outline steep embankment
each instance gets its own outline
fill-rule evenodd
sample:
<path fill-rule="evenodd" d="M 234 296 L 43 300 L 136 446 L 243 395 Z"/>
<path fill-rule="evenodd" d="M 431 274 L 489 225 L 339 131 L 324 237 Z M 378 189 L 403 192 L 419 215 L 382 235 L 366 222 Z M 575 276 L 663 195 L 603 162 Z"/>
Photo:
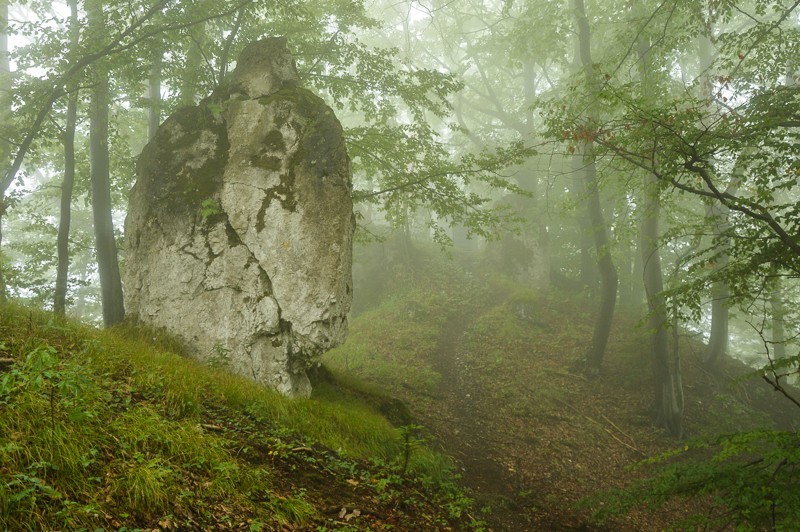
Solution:
<path fill-rule="evenodd" d="M 0 314 L 0 529 L 152 528 L 173 529 L 328 529 L 467 530 L 487 525 L 493 530 L 648 530 L 668 527 L 690 513 L 707 511 L 711 500 L 684 500 L 653 511 L 640 509 L 600 526 L 591 516 L 606 503 L 580 501 L 647 473 L 629 466 L 677 446 L 650 422 L 651 384 L 646 340 L 631 317 L 618 316 L 602 376 L 588 381 L 573 369 L 590 337 L 592 305 L 582 298 L 531 293 L 498 276 L 471 274 L 432 258 L 387 276 L 384 300 L 352 321 L 350 340 L 325 360 L 335 377 L 320 371 L 312 400 L 288 400 L 223 371 L 199 366 L 173 353 L 176 347 L 136 330 L 102 332 L 52 320 L 49 315 L 4 305 Z M 702 370 L 689 340 L 683 346 L 687 433 L 697 435 L 744 429 L 769 423 L 768 414 L 798 417 L 757 380 L 731 382 L 746 370 L 729 360 L 715 376 Z M 453 483 L 450 462 L 422 442 L 453 455 L 473 502 Z M 217 364 L 224 367 L 227 353 L 220 351 Z"/>
<path fill-rule="evenodd" d="M 574 369 L 591 337 L 593 307 L 590 301 L 561 294 L 533 294 L 498 276 L 471 274 L 431 258 L 416 269 L 414 277 L 403 279 L 389 298 L 353 321 L 349 342 L 329 354 L 325 363 L 335 371 L 346 371 L 402 398 L 434 444 L 453 456 L 461 466 L 464 483 L 471 488 L 478 514 L 494 530 L 647 530 L 665 528 L 691 513 L 707 511 L 707 501 L 688 500 L 653 511 L 641 509 L 601 525 L 591 518 L 603 502 L 581 503 L 585 498 L 624 485 L 646 472 L 630 469 L 636 463 L 679 445 L 651 423 L 652 390 L 646 338 L 631 316 L 618 316 L 601 378 L 587 380 Z M 686 406 L 685 424 L 688 435 L 712 434 L 770 424 L 767 415 L 754 404 L 772 393 L 757 382 L 730 383 L 747 370 L 731 361 L 715 376 L 702 369 L 689 341 L 683 347 Z M 766 401 L 773 410 L 782 403 Z"/>
<path fill-rule="evenodd" d="M 449 480 L 449 460 L 422 447 L 409 456 L 409 442 L 372 406 L 330 381 L 318 383 L 318 395 L 326 399 L 288 400 L 218 369 L 203 367 L 177 355 L 164 342 L 142 332 L 122 329 L 104 332 L 53 320 L 48 314 L 3 305 L 0 309 L 0 530 L 100 528 L 294 530 L 392 528 L 406 530 L 469 527 L 465 499 Z M 216 362 L 226 364 L 224 351 Z"/>

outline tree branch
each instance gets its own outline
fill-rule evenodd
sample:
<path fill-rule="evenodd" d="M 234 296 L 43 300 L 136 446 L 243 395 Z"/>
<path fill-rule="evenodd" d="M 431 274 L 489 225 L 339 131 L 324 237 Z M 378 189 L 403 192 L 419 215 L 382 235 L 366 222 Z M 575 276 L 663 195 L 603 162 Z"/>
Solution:
<path fill-rule="evenodd" d="M 125 40 L 133 35 L 149 20 L 164 9 L 171 0 L 159 0 L 138 19 L 100 50 L 94 53 L 84 56 L 53 81 L 53 87 L 32 123 L 25 136 L 20 143 L 13 162 L 0 183 L 0 204 L 5 193 L 18 174 L 23 162 L 35 139 L 38 135 L 54 104 L 67 93 L 64 87 L 68 81 L 89 66 L 106 57 L 123 52 L 150 38 L 162 33 L 192 26 L 213 19 L 227 16 L 255 1 L 245 0 L 233 8 L 222 13 L 210 15 L 193 21 L 165 26 L 153 31 L 145 32 L 124 45 Z"/>

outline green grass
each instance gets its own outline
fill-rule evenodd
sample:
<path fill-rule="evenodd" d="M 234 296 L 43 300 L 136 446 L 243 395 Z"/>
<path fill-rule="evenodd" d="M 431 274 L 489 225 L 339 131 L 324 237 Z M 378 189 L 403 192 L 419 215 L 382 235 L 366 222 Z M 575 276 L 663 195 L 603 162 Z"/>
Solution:
<path fill-rule="evenodd" d="M 422 305 L 411 305 L 412 298 L 398 298 L 386 302 L 377 308 L 364 313 L 356 319 L 358 325 L 353 327 L 345 344 L 327 353 L 325 357 L 326 365 L 345 373 L 353 373 L 371 381 L 393 383 L 432 395 L 442 377 L 430 364 L 438 347 L 443 324 L 443 315 L 425 313 Z"/>
<path fill-rule="evenodd" d="M 402 270 L 392 272 L 390 295 L 372 308 L 361 313 L 352 321 L 348 338 L 343 345 L 327 353 L 324 359 L 326 366 L 340 373 L 355 374 L 364 380 L 395 389 L 404 389 L 428 396 L 434 396 L 442 377 L 435 367 L 436 354 L 448 340 L 447 334 L 451 321 L 483 305 L 487 294 L 486 287 L 437 251 L 420 248 L 415 251 L 415 259 Z"/>
<path fill-rule="evenodd" d="M 171 351 L 179 347 L 168 339 L 153 340 L 153 333 L 126 326 L 103 332 L 71 322 L 55 320 L 50 314 L 5 304 L 0 315 L 0 357 L 16 360 L 0 372 L 0 529 L 39 529 L 134 525 L 169 520 L 175 511 L 194 517 L 196 523 L 222 526 L 233 516 L 267 528 L 307 524 L 319 514 L 302 489 L 291 492 L 274 487 L 274 459 L 295 458 L 292 449 L 302 445 L 326 447 L 338 453 L 331 460 L 354 472 L 358 460 L 370 460 L 389 469 L 405 456 L 403 435 L 370 405 L 337 392 L 335 382 L 324 385 L 314 399 L 292 400 L 222 370 L 206 367 Z M 431 479 L 446 479 L 450 462 L 424 447 L 412 454 L 411 468 L 416 475 Z M 228 510 L 227 516 L 215 515 L 221 505 Z"/>

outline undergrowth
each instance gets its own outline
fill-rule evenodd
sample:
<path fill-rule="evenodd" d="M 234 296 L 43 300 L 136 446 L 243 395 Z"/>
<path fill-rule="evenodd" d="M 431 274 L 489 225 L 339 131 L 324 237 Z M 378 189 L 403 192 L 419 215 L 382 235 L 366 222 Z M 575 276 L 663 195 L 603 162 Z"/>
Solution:
<path fill-rule="evenodd" d="M 462 269 L 438 252 L 421 247 L 414 251 L 413 257 L 406 257 L 403 268 L 398 268 L 385 283 L 392 284 L 388 296 L 379 303 L 357 316 L 345 344 L 327 353 L 325 357 L 326 366 L 344 373 L 352 373 L 369 381 L 412 390 L 416 393 L 433 396 L 442 378 L 431 363 L 446 337 L 449 321 L 479 309 L 484 303 L 488 293 L 485 285 L 474 278 L 470 272 Z"/>
<path fill-rule="evenodd" d="M 694 530 L 722 530 L 732 527 L 738 530 L 796 530 L 800 519 L 800 493 L 797 489 L 797 476 L 800 471 L 800 439 L 795 432 L 768 430 L 756 430 L 688 441 L 681 447 L 641 462 L 638 467 L 648 468 L 650 476 L 626 488 L 605 493 L 589 501 L 590 505 L 602 501 L 601 510 L 594 514 L 601 521 L 612 516 L 627 513 L 633 508 L 642 507 L 654 510 L 675 499 L 687 500 L 700 498 L 708 501 L 708 512 L 687 515 L 682 521 L 675 523 L 675 529 Z"/>
<path fill-rule="evenodd" d="M 452 511 L 430 519 L 459 518 L 464 500 L 451 477 L 449 461 L 421 445 L 410 451 L 408 438 L 370 405 L 334 390 L 336 383 L 327 383 L 330 390 L 311 399 L 291 400 L 219 369 L 205 367 L 169 350 L 179 346 L 129 325 L 101 332 L 30 309 L 4 304 L 0 318 L 0 359 L 14 362 L 0 367 L 0 529 L 63 529 L 142 526 L 167 528 L 248 527 L 253 530 L 325 522 L 320 507 L 330 504 L 320 487 L 313 493 L 289 474 L 319 475 L 357 490 L 384 496 L 389 485 L 405 500 L 423 506 L 433 500 Z M 415 490 L 426 497 L 407 494 Z"/>

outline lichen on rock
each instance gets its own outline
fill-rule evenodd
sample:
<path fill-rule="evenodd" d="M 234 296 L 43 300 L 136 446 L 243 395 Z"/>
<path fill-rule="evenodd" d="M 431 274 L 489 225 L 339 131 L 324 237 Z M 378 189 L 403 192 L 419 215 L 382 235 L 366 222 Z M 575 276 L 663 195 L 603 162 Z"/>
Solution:
<path fill-rule="evenodd" d="M 125 227 L 127 243 L 124 279 L 127 313 L 147 325 L 163 328 L 184 340 L 199 360 L 211 361 L 224 354 L 230 369 L 292 396 L 306 396 L 311 392 L 306 370 L 318 363 L 322 353 L 344 341 L 352 292 L 351 267 L 354 223 L 350 165 L 340 125 L 332 110 L 318 97 L 301 86 L 284 38 L 271 38 L 249 44 L 241 54 L 229 86 L 195 107 L 181 109 L 167 119 L 140 155 L 137 180 L 130 197 Z"/>

